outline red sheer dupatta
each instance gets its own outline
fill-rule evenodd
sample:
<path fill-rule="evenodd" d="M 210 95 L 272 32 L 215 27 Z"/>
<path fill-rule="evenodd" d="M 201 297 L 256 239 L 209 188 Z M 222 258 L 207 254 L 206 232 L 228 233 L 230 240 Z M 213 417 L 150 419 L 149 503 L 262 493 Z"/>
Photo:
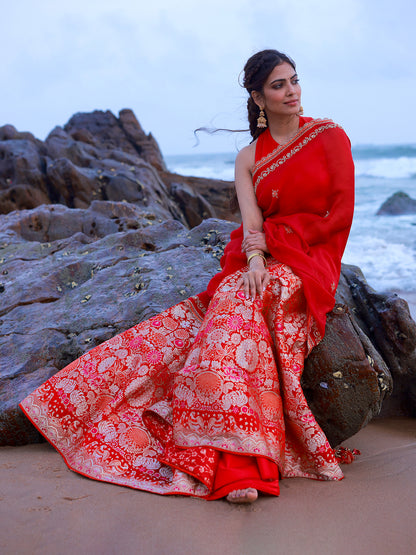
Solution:
<path fill-rule="evenodd" d="M 309 310 L 322 337 L 325 330 L 326 314 L 334 307 L 334 297 L 339 279 L 342 255 L 344 251 L 352 221 L 354 202 L 354 167 L 349 139 L 340 126 L 330 120 L 306 118 L 301 117 L 299 132 L 289 143 L 281 146 L 274 141 L 268 129 L 258 137 L 256 148 L 256 162 L 253 174 L 253 182 L 258 203 L 263 212 L 266 241 L 271 254 L 278 261 L 288 265 L 302 279 Z M 240 251 L 244 232 L 241 226 L 232 233 L 221 262 L 222 271 L 211 280 L 206 291 L 199 298 L 206 303 L 224 277 L 246 265 L 246 255 Z"/>

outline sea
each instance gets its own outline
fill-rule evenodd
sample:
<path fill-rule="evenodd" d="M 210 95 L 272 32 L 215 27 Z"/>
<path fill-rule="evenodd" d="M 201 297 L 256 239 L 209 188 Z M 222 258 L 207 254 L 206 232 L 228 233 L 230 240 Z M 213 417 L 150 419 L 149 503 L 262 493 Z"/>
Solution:
<path fill-rule="evenodd" d="M 413 297 L 416 292 L 416 215 L 384 216 L 376 214 L 383 202 L 396 192 L 403 191 L 416 200 L 416 144 L 408 145 L 360 145 L 353 147 L 356 178 L 356 199 L 354 219 L 348 243 L 343 258 L 343 262 L 360 266 L 370 286 L 379 292 L 393 291 L 399 293 L 410 293 Z M 235 153 L 175 155 L 165 157 L 169 170 L 184 175 L 229 180 L 233 180 Z"/>

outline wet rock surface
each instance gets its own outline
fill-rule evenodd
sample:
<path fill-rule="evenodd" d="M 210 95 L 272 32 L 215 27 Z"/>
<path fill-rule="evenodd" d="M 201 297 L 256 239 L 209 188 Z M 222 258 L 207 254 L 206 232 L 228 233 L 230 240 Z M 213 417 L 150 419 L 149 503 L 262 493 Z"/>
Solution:
<path fill-rule="evenodd" d="M 309 405 L 315 417 L 322 428 L 332 446 L 336 446 L 365 426 L 371 419 L 379 414 L 384 400 L 392 392 L 392 377 L 386 365 L 369 339 L 358 326 L 346 305 L 338 304 L 328 316 L 324 340 L 314 348 L 306 361 L 302 381 L 302 386 Z"/>
<path fill-rule="evenodd" d="M 348 305 L 355 321 L 366 336 L 370 339 L 374 349 L 382 359 L 391 373 L 394 385 L 392 394 L 383 404 L 381 416 L 405 416 L 416 417 L 416 325 L 410 314 L 407 302 L 394 293 L 378 293 L 368 285 L 360 269 L 355 266 L 344 266 L 342 271 L 341 278 L 337 293 L 338 300 Z"/>

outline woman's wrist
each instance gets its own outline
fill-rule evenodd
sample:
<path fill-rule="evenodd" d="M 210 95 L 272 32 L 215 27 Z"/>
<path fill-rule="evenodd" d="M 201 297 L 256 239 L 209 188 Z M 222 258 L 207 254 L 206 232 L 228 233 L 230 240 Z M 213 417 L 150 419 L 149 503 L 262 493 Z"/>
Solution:
<path fill-rule="evenodd" d="M 267 262 L 266 258 L 262 252 L 256 252 L 250 254 L 247 259 L 247 265 L 249 265 L 252 260 L 257 258 L 261 258 L 263 260 L 264 264 L 264 266 L 267 266 Z"/>

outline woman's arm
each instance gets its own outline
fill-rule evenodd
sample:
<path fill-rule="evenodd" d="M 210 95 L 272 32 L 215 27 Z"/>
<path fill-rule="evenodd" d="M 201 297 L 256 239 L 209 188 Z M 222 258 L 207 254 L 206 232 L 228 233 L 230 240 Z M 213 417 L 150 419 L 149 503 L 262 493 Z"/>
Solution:
<path fill-rule="evenodd" d="M 262 231 L 263 227 L 263 216 L 256 199 L 252 180 L 252 169 L 254 165 L 255 148 L 254 150 L 254 144 L 242 149 L 237 155 L 235 163 L 235 184 L 238 201 L 242 217 L 244 233 L 244 238 L 249 234 L 249 230 Z"/>
<path fill-rule="evenodd" d="M 255 196 L 251 172 L 254 165 L 255 155 L 255 144 L 251 144 L 240 151 L 236 158 L 235 167 L 235 183 L 237 196 L 242 217 L 244 236 L 244 240 L 251 239 L 251 234 L 258 238 L 260 233 L 263 237 L 263 217 Z M 258 241 L 244 250 L 250 259 L 249 264 L 249 271 L 243 276 L 239 282 L 239 287 L 244 289 L 246 298 L 250 297 L 254 299 L 257 293 L 261 296 L 263 292 L 270 280 L 270 276 L 265 267 L 265 262 L 261 256 L 251 256 L 256 253 L 263 255 L 266 249 L 261 249 L 262 243 Z"/>

